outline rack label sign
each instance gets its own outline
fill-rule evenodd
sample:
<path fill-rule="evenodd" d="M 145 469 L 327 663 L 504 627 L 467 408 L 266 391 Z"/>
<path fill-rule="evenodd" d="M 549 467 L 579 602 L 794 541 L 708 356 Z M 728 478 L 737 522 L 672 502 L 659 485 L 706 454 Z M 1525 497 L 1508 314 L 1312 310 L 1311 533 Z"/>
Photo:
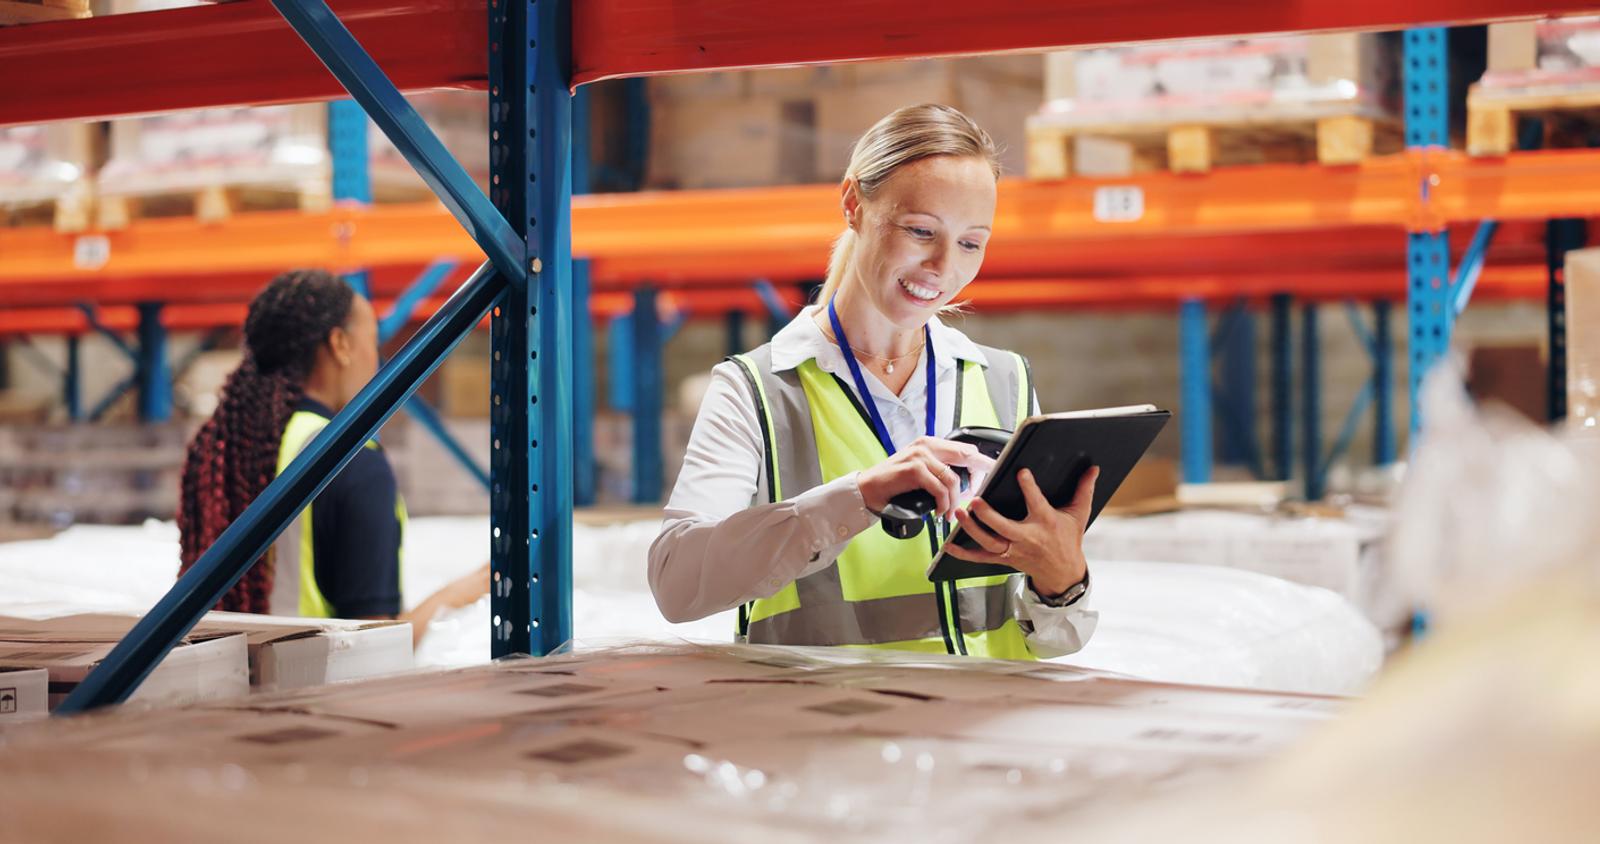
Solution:
<path fill-rule="evenodd" d="M 75 268 L 83 270 L 96 270 L 105 266 L 109 261 L 111 250 L 109 239 L 102 235 L 86 235 L 75 238 L 73 259 Z"/>
<path fill-rule="evenodd" d="M 1096 222 L 1134 222 L 1140 220 L 1144 213 L 1144 198 L 1142 188 L 1135 186 L 1108 186 L 1095 189 L 1093 215 Z"/>

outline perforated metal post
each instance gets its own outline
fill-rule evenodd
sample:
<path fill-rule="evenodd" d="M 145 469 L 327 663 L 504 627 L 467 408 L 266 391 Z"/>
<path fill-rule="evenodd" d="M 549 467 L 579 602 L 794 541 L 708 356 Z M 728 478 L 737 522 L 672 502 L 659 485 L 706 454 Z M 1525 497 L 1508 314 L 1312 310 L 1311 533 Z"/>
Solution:
<path fill-rule="evenodd" d="M 1447 351 L 1454 315 L 1449 278 L 1449 255 L 1447 231 L 1408 233 L 1408 291 L 1409 389 L 1412 433 L 1420 427 L 1419 394 L 1424 377 Z M 1448 145 L 1448 90 L 1447 31 L 1441 27 L 1411 29 L 1404 34 L 1404 62 L 1406 146 L 1414 148 L 1442 148 Z M 1431 176 L 1424 174 L 1417 188 L 1424 204 L 1431 200 Z"/>
<path fill-rule="evenodd" d="M 1205 303 L 1196 299 L 1186 299 L 1180 305 L 1180 375 L 1182 399 L 1180 428 L 1183 476 L 1185 483 L 1205 483 L 1210 481 L 1213 445 L 1212 428 L 1210 342 Z"/>
<path fill-rule="evenodd" d="M 340 100 L 328 104 L 328 136 L 332 175 L 332 191 L 334 200 L 367 204 L 372 202 L 368 141 L 368 116 L 359 104 L 352 100 Z M 363 270 L 345 274 L 344 278 L 360 295 L 371 297 L 370 272 Z"/>
<path fill-rule="evenodd" d="M 571 102 L 567 87 L 570 34 L 569 4 L 563 0 L 490 0 L 491 200 L 521 238 L 527 283 L 513 282 L 492 320 L 491 497 L 491 653 L 496 657 L 514 653 L 549 654 L 571 637 L 572 417 L 571 381 L 570 138 Z"/>

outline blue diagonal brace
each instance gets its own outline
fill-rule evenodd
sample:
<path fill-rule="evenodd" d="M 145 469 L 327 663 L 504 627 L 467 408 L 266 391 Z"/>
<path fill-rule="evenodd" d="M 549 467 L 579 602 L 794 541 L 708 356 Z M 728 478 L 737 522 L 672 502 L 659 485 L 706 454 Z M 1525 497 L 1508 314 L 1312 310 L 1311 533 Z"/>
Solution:
<path fill-rule="evenodd" d="M 431 433 L 434 437 L 459 464 L 481 483 L 486 490 L 490 489 L 491 483 L 489 474 L 455 437 L 446 426 L 433 407 L 420 398 L 412 397 L 406 403 L 404 409 L 415 420 Z"/>
<path fill-rule="evenodd" d="M 436 291 L 441 284 L 455 271 L 457 264 L 453 259 L 438 259 L 429 265 L 397 298 L 388 313 L 379 321 L 378 328 L 380 342 L 385 342 L 395 336 L 410 320 L 418 306 Z"/>
<path fill-rule="evenodd" d="M 782 299 L 771 282 L 765 278 L 754 280 L 753 286 L 758 296 L 767 310 L 770 317 L 786 323 L 794 318 L 795 314 Z"/>
<path fill-rule="evenodd" d="M 519 285 L 526 281 L 529 268 L 523 264 L 526 244 L 422 119 L 323 0 L 272 0 L 274 5 L 305 42 L 363 108 L 482 249 L 498 271 Z"/>
<path fill-rule="evenodd" d="M 124 701 L 175 645 L 267 549 L 295 516 L 303 510 L 468 332 L 476 326 L 503 295 L 507 287 L 505 278 L 485 263 L 350 402 L 264 490 L 86 678 L 65 699 L 56 713 L 69 714 Z"/>
<path fill-rule="evenodd" d="M 1468 248 L 1458 265 L 1451 287 L 1452 292 L 1454 313 L 1458 316 L 1463 313 L 1470 300 L 1484 265 L 1487 251 L 1498 228 L 1498 222 L 1493 220 L 1485 220 L 1480 223 Z"/>
<path fill-rule="evenodd" d="M 137 366 L 139 362 L 139 354 L 137 350 L 117 333 L 102 322 L 99 317 L 98 311 L 91 303 L 78 303 L 78 308 L 84 314 L 90 328 L 110 342 L 126 356 L 130 362 Z"/>

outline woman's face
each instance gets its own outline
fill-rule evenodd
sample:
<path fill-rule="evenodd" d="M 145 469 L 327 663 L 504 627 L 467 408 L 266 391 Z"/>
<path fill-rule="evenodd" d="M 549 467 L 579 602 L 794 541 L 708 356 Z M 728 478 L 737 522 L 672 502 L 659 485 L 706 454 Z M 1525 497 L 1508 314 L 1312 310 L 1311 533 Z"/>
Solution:
<path fill-rule="evenodd" d="M 991 232 L 996 206 L 996 181 L 989 164 L 980 157 L 935 156 L 910 163 L 893 172 L 870 201 L 860 199 L 852 184 L 846 186 L 843 200 L 847 223 L 858 233 L 853 259 L 860 291 L 883 317 L 907 330 L 920 328 L 969 284 L 978 273 Z"/>
<path fill-rule="evenodd" d="M 333 336 L 335 350 L 342 364 L 340 374 L 340 391 L 343 402 L 348 403 L 376 374 L 378 363 L 378 334 L 375 310 L 365 297 L 358 295 L 352 298 L 350 312 L 342 331 L 336 331 Z"/>

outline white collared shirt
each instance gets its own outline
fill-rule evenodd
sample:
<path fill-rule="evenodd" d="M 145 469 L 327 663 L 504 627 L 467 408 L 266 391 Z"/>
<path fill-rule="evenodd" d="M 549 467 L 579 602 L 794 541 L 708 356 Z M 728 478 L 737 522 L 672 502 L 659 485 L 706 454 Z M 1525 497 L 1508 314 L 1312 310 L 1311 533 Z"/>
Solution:
<path fill-rule="evenodd" d="M 763 441 L 754 397 L 736 363 L 723 362 L 712 369 L 710 383 L 693 427 L 683 465 L 665 510 L 662 530 L 649 551 L 649 580 L 658 606 L 669 621 L 680 622 L 702 618 L 774 594 L 789 583 L 829 566 L 855 535 L 879 522 L 865 507 L 855 472 L 786 500 L 767 504 Z M 1015 578 L 1020 599 L 1013 604 L 1031 650 L 1044 659 L 1078 651 L 1089 640 L 1097 621 L 1087 593 L 1070 607 L 1049 607 L 1019 578 Z M 817 326 L 810 306 L 771 339 L 774 371 L 785 371 L 813 358 L 822 371 L 837 375 L 857 393 L 842 352 Z M 959 358 L 987 364 L 983 351 L 961 332 L 934 318 L 929 324 L 934 349 L 937 391 L 936 419 L 939 436 L 950 433 Z M 863 368 L 863 375 L 894 443 L 907 444 L 925 434 L 926 379 L 920 375 L 910 378 L 898 396 Z M 926 365 L 924 350 L 914 364 L 919 374 Z"/>

